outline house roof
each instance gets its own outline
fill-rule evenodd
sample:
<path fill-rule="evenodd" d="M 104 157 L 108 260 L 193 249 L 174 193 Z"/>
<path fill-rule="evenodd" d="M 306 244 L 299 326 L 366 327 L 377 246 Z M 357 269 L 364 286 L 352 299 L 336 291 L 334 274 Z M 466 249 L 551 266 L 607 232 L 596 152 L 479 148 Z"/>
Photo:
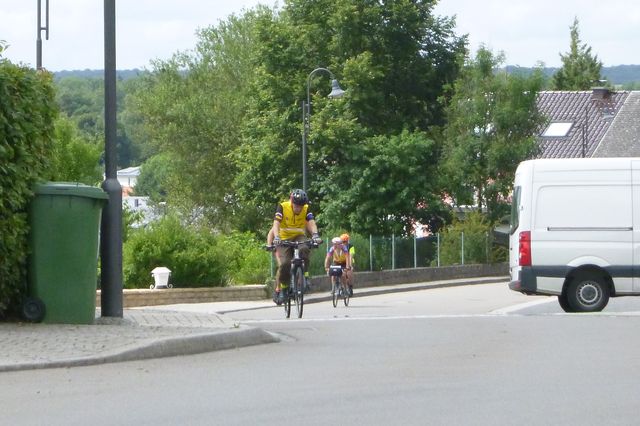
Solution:
<path fill-rule="evenodd" d="M 139 176 L 140 174 L 140 166 L 136 166 L 138 167 L 130 167 L 122 169 L 117 171 L 117 176 L 121 177 L 134 176 Z"/>
<path fill-rule="evenodd" d="M 640 154 L 640 135 L 638 131 L 622 130 L 630 124 L 639 125 L 634 122 L 640 122 L 640 106 L 636 96 L 640 96 L 640 92 L 632 92 L 626 91 L 614 92 L 601 88 L 595 88 L 591 91 L 544 91 L 539 93 L 537 104 L 540 111 L 548 118 L 548 122 L 540 130 L 538 138 L 540 149 L 537 158 L 575 158 L 584 156 L 589 157 L 596 156 L 631 156 Z M 564 123 L 566 135 L 542 136 L 549 125 L 555 123 Z M 636 107 L 626 105 L 631 93 L 636 101 L 630 103 Z M 621 143 L 620 138 L 625 135 L 625 142 Z"/>
<path fill-rule="evenodd" d="M 595 157 L 640 157 L 640 91 L 632 91 L 628 95 L 623 104 L 617 113 L 609 129 L 605 134 L 603 138 L 593 155 Z"/>

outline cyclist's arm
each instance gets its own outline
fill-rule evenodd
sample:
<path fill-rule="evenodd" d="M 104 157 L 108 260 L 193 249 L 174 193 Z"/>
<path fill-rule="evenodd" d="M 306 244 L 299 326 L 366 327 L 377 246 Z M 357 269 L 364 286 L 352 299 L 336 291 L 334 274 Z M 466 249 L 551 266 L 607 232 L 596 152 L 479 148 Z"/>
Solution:
<path fill-rule="evenodd" d="M 327 253 L 324 264 L 325 270 L 328 270 L 333 256 L 333 248 L 331 248 Z"/>
<path fill-rule="evenodd" d="M 274 219 L 273 224 L 271 229 L 272 237 L 275 237 L 276 235 L 280 235 L 280 221 Z"/>
<path fill-rule="evenodd" d="M 311 235 L 318 234 L 318 231 L 316 223 L 314 219 L 309 219 L 311 220 L 307 220 L 306 224 L 307 230 Z"/>
<path fill-rule="evenodd" d="M 345 255 L 346 263 L 346 267 L 349 271 L 351 269 L 351 265 L 352 265 L 350 253 L 347 250 Z"/>
<path fill-rule="evenodd" d="M 273 238 L 280 235 L 280 223 L 283 217 L 283 213 L 282 204 L 278 204 L 274 217 L 274 218 L 271 230 L 272 235 L 270 236 Z"/>

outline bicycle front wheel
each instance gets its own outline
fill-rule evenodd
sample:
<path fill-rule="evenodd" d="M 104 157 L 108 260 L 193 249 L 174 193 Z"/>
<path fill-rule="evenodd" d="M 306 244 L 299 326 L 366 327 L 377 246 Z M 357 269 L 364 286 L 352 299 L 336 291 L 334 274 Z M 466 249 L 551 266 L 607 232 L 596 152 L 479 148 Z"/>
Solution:
<path fill-rule="evenodd" d="M 344 305 L 347 306 L 349 305 L 349 301 L 350 299 L 348 287 L 345 285 L 343 289 L 342 289 L 344 297 Z"/>
<path fill-rule="evenodd" d="M 338 300 L 340 292 L 341 285 L 340 282 L 340 278 L 336 277 L 334 284 L 332 286 L 332 298 L 333 308 L 337 307 Z"/>
<path fill-rule="evenodd" d="M 303 313 L 304 297 L 304 273 L 302 267 L 297 267 L 292 274 L 292 279 L 293 289 L 297 313 L 298 318 L 301 318 Z"/>

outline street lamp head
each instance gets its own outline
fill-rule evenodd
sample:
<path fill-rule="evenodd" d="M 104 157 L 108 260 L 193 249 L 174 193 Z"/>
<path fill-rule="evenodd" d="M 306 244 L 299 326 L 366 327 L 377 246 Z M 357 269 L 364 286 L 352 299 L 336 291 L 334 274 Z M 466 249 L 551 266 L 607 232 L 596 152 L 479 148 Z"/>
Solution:
<path fill-rule="evenodd" d="M 344 96 L 345 92 L 340 86 L 337 80 L 336 79 L 332 79 L 331 83 L 332 87 L 331 93 L 327 96 L 330 98 L 335 99 L 340 98 Z"/>

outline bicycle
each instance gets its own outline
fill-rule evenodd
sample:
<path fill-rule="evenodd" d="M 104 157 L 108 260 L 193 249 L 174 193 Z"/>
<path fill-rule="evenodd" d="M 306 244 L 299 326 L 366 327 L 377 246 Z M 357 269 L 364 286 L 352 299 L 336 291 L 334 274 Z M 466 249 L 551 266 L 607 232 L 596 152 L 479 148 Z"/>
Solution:
<path fill-rule="evenodd" d="M 344 305 L 347 306 L 349 305 L 350 294 L 345 279 L 344 283 L 342 279 L 343 270 L 342 266 L 338 265 L 331 265 L 329 268 L 329 276 L 336 278 L 332 282 L 332 302 L 334 307 L 337 307 L 338 301 L 339 298 L 343 298 Z"/>
<path fill-rule="evenodd" d="M 293 298 L 295 303 L 298 318 L 302 318 L 304 302 L 305 279 L 304 272 L 305 265 L 304 260 L 300 255 L 299 251 L 300 247 L 305 246 L 312 248 L 318 248 L 319 245 L 312 240 L 298 241 L 290 241 L 284 240 L 279 243 L 280 246 L 293 248 L 293 255 L 291 261 L 291 274 L 290 285 L 285 289 L 280 289 L 284 297 L 283 303 L 285 311 L 286 318 L 290 318 L 291 310 L 291 303 Z M 267 250 L 271 251 L 275 250 L 276 246 L 266 246 Z"/>

